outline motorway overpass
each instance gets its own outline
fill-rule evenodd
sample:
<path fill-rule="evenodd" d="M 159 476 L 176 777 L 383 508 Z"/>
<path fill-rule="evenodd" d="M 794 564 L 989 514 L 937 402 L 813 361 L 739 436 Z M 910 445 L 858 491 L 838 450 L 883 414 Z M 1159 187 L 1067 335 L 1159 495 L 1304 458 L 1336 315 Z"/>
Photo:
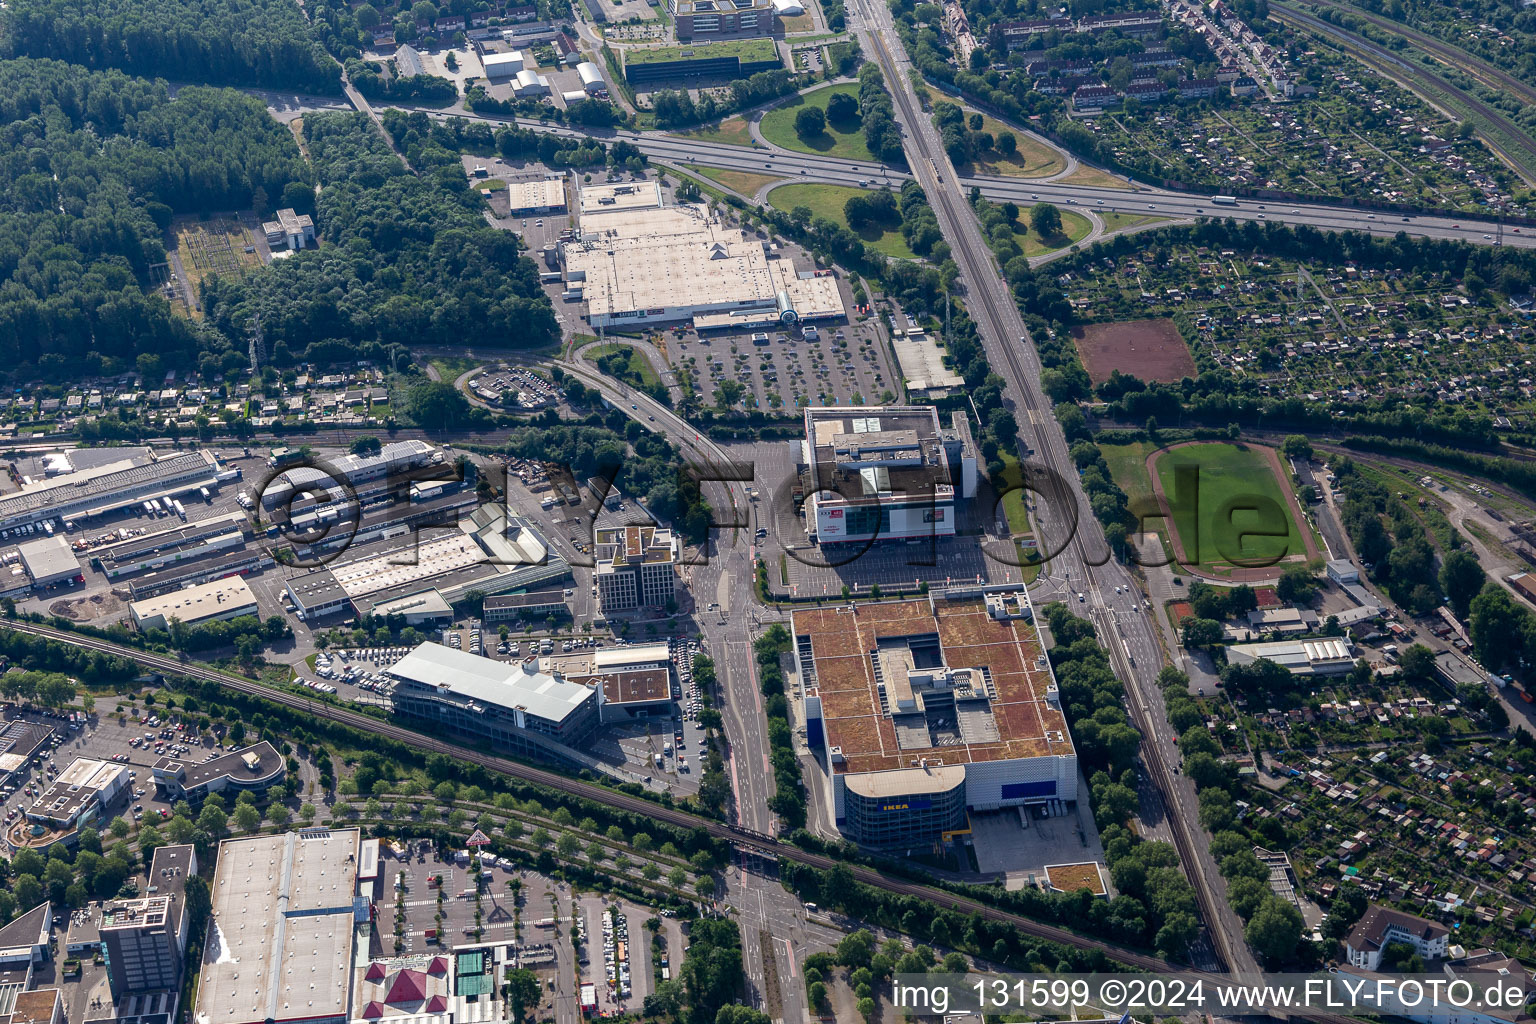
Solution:
<path fill-rule="evenodd" d="M 1123 189 L 1054 180 L 958 175 L 954 178 L 965 193 L 975 186 L 989 199 L 1025 205 L 1044 200 L 1066 208 L 1144 214 L 1179 219 L 1206 216 L 1310 226 L 1323 230 L 1356 230 L 1389 237 L 1401 231 L 1413 236 L 1523 247 L 1536 246 L 1536 228 L 1511 228 L 1454 214 L 1405 214 L 1324 203 L 1241 199 L 1236 206 L 1214 205 L 1210 196 L 1177 192 L 1128 183 Z M 659 132 L 583 129 L 552 125 L 529 118 L 510 119 L 469 113 L 433 111 L 435 117 L 463 117 L 495 123 L 512 123 L 557 135 L 629 141 L 652 159 L 684 167 L 696 165 L 763 174 L 780 174 L 788 180 L 823 182 L 858 187 L 860 180 L 899 188 L 912 174 L 881 164 L 799 153 L 768 146 L 749 147 L 678 138 Z"/>

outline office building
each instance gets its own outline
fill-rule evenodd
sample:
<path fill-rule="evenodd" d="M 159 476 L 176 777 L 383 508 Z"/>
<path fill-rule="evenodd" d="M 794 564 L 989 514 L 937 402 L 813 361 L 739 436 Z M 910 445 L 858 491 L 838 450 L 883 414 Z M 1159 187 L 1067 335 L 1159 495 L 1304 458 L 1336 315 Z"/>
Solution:
<path fill-rule="evenodd" d="M 513 621 L 520 619 L 544 619 L 551 615 L 561 616 L 569 614 L 563 587 L 552 587 L 547 589 L 486 597 L 482 604 L 482 620 L 487 623 L 497 623 Z"/>
<path fill-rule="evenodd" d="M 645 608 L 660 609 L 675 601 L 679 542 L 670 529 L 660 527 L 632 526 L 597 529 L 595 536 L 595 581 L 597 585 L 600 608 L 605 615 Z"/>
<path fill-rule="evenodd" d="M 150 864 L 148 892 L 140 898 L 108 901 L 102 907 L 98 930 L 100 951 L 105 963 L 114 1002 L 129 994 L 176 990 L 180 987 L 189 919 L 184 895 L 186 878 L 197 871 L 196 851 L 190 844 L 157 848 Z"/>
<path fill-rule="evenodd" d="M 535 756 L 559 754 L 551 743 L 574 748 L 590 735 L 599 720 L 596 691 L 540 670 L 537 658 L 518 663 L 500 662 L 427 641 L 385 670 L 396 683 L 392 696 L 395 711 L 435 726 L 445 735 L 482 739 L 502 750 Z"/>
<path fill-rule="evenodd" d="M 286 834 L 226 840 L 220 843 L 215 877 L 211 886 L 212 905 L 192 1020 L 223 1024 L 339 1024 L 349 1020 L 352 967 L 359 935 L 366 942 L 371 913 L 369 901 L 358 894 L 359 829 L 312 828 Z"/>
<path fill-rule="evenodd" d="M 189 627 L 258 613 L 257 601 L 248 584 L 239 576 L 229 576 L 157 596 L 131 602 L 129 608 L 131 621 L 140 631 L 167 630 L 171 621 L 176 620 Z"/>
<path fill-rule="evenodd" d="M 600 720 L 604 723 L 625 722 L 643 718 L 670 715 L 672 710 L 671 656 L 668 643 L 663 642 L 581 650 L 568 654 L 551 655 L 544 660 L 549 671 L 573 683 L 591 688 L 597 693 Z"/>
<path fill-rule="evenodd" d="M 951 429 L 942 429 L 936 408 L 925 406 L 806 408 L 804 416 L 806 436 L 800 459 L 807 531 L 820 545 L 952 536 L 958 531 L 956 497 L 974 497 L 977 481 L 977 452 L 962 414 L 955 413 Z"/>
<path fill-rule="evenodd" d="M 791 618 L 795 653 L 807 722 L 807 740 L 826 770 L 838 827 L 857 842 L 878 846 L 933 845 L 947 833 L 966 828 L 967 811 L 1038 805 L 1056 813 L 1077 800 L 1078 763 L 1059 700 L 1057 685 L 1032 621 L 1034 615 L 1024 592 L 969 587 L 905 602 L 799 610 Z"/>
<path fill-rule="evenodd" d="M 51 958 L 53 938 L 52 919 L 52 906 L 47 900 L 20 914 L 0 929 L 0 992 L 21 993 L 32 989 L 35 971 Z"/>
<path fill-rule="evenodd" d="M 681 42 L 772 35 L 776 24 L 775 7 L 771 0 L 667 0 L 668 9 L 674 20 L 676 38 Z"/>
<path fill-rule="evenodd" d="M 233 791 L 226 799 L 226 804 L 232 806 L 242 790 L 261 794 L 282 781 L 286 773 L 286 764 L 279 751 L 266 740 L 244 748 L 229 751 L 207 760 L 185 759 L 168 755 L 160 757 L 152 767 L 152 776 L 159 797 L 172 802 L 184 799 L 195 805 L 200 804 L 209 794 Z"/>
<path fill-rule="evenodd" d="M 1410 946 L 1424 961 L 1440 959 L 1447 955 L 1450 931 L 1444 925 L 1373 903 L 1344 940 L 1350 965 L 1372 971 L 1378 970 L 1382 953 L 1389 944 L 1400 942 Z"/>

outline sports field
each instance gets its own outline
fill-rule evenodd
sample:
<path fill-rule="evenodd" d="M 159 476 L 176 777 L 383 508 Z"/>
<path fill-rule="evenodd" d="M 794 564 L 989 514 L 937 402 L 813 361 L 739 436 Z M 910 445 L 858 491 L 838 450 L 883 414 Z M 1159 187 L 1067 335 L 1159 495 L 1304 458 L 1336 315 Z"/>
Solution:
<path fill-rule="evenodd" d="M 1260 446 L 1225 443 L 1193 443 L 1160 450 L 1149 457 L 1150 476 L 1172 510 L 1176 558 L 1191 569 L 1230 579 L 1254 579 L 1276 574 L 1282 560 L 1318 557 L 1310 533 L 1297 520 L 1298 511 L 1273 450 Z M 1180 467 L 1190 467 L 1197 472 L 1194 490 L 1175 481 Z"/>

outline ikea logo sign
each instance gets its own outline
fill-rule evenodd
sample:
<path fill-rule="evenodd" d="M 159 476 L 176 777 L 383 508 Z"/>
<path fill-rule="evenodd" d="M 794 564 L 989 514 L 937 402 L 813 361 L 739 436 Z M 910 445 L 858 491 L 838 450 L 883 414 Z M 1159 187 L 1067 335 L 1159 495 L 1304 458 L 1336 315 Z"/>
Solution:
<path fill-rule="evenodd" d="M 879 811 L 886 812 L 927 809 L 931 807 L 931 800 L 925 799 L 911 799 L 906 801 L 886 803 L 880 806 Z"/>

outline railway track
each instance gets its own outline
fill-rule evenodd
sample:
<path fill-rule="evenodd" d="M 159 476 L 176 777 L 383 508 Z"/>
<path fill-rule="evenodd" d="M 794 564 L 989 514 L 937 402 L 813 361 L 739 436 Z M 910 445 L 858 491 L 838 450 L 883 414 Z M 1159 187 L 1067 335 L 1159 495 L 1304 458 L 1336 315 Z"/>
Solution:
<path fill-rule="evenodd" d="M 1028 383 L 1034 379 L 1020 351 L 1028 335 L 1006 289 L 1001 292 L 1008 304 L 980 279 L 981 273 L 972 273 L 967 298 L 982 309 L 978 322 L 992 328 L 981 332 L 989 359 L 1001 358 L 1032 424 L 1041 416 L 1053 418 L 1053 413 L 1039 411 L 1044 402 L 1032 393 Z M 975 231 L 964 230 L 973 213 L 958 191 L 949 188 L 935 158 L 928 158 L 928 168 L 934 174 L 936 188 L 929 190 L 929 202 L 941 205 L 947 221 L 959 228 L 945 236 L 952 245 L 962 250 L 971 267 L 992 269 L 992 255 Z M 1185 827 L 1171 828 L 1178 856 L 1188 872 L 1216 957 L 1223 969 L 1239 961 L 1238 952 L 1226 947 L 1225 930 L 1217 927 L 1218 915 L 1232 912 L 1224 905 L 1215 905 L 1216 896 L 1202 878 L 1199 859 Z M 1171 810 L 1178 806 L 1169 790 L 1171 774 L 1164 754 L 1146 718 L 1150 713 L 1139 700 L 1127 699 L 1134 720 L 1143 737 L 1141 752 L 1164 806 Z M 1048 505 L 1061 509 L 1079 507 L 1063 475 L 1042 473 L 1035 482 L 1043 487 Z M 1064 438 L 1049 421 L 1037 432 L 1042 449 L 1052 467 L 1071 466 Z M 908 137 L 921 137 L 919 129 L 922 111 L 916 108 L 908 89 L 895 87 L 891 91 L 912 130 Z M 1100 636 L 1101 645 L 1109 652 L 1123 678 L 1130 678 L 1134 670 L 1110 636 Z M 884 39 L 877 35 L 874 40 L 883 72 L 894 82 L 900 71 L 887 50 Z M 1070 540 L 1085 571 L 1100 560 L 1087 549 L 1081 529 Z M 1019 345 L 1015 345 L 1011 328 L 1017 329 Z"/>
<path fill-rule="evenodd" d="M 1331 43 L 1389 77 L 1429 82 L 1511 141 L 1519 143 L 1531 136 L 1498 111 L 1459 87 L 1401 58 L 1375 43 L 1312 15 L 1276 3 L 1270 10 L 1271 16 L 1294 28 L 1301 28 L 1325 36 Z M 1480 131 L 1477 136 L 1518 174 L 1529 182 L 1536 181 L 1536 147 L 1522 147 L 1519 153 L 1488 131 Z M 1432 98 L 1420 97 L 1436 106 Z"/>
<path fill-rule="evenodd" d="M 128 659 L 152 671 L 201 680 L 293 710 L 344 725 L 430 753 L 442 754 L 523 781 L 689 830 L 697 829 L 752 853 L 827 870 L 844 862 L 806 851 L 771 837 L 519 762 L 459 747 L 403 727 L 333 705 L 279 690 L 203 666 L 18 619 L 0 621 L 5 628 Z M 1027 935 L 1103 955 L 1119 964 L 1154 972 L 1188 971 L 1186 967 L 1149 954 L 1098 940 L 919 883 L 896 878 L 862 865 L 848 865 L 858 881 L 894 894 L 913 897 L 966 914 L 977 914 L 988 920 L 1008 925 Z"/>
<path fill-rule="evenodd" d="M 1404 24 L 1337 0 L 1306 0 L 1312 7 L 1325 7 L 1341 11 L 1383 30 L 1405 38 L 1446 65 L 1467 74 L 1485 86 L 1508 92 L 1528 104 L 1536 104 L 1536 89 L 1505 71 L 1461 49 Z"/>

